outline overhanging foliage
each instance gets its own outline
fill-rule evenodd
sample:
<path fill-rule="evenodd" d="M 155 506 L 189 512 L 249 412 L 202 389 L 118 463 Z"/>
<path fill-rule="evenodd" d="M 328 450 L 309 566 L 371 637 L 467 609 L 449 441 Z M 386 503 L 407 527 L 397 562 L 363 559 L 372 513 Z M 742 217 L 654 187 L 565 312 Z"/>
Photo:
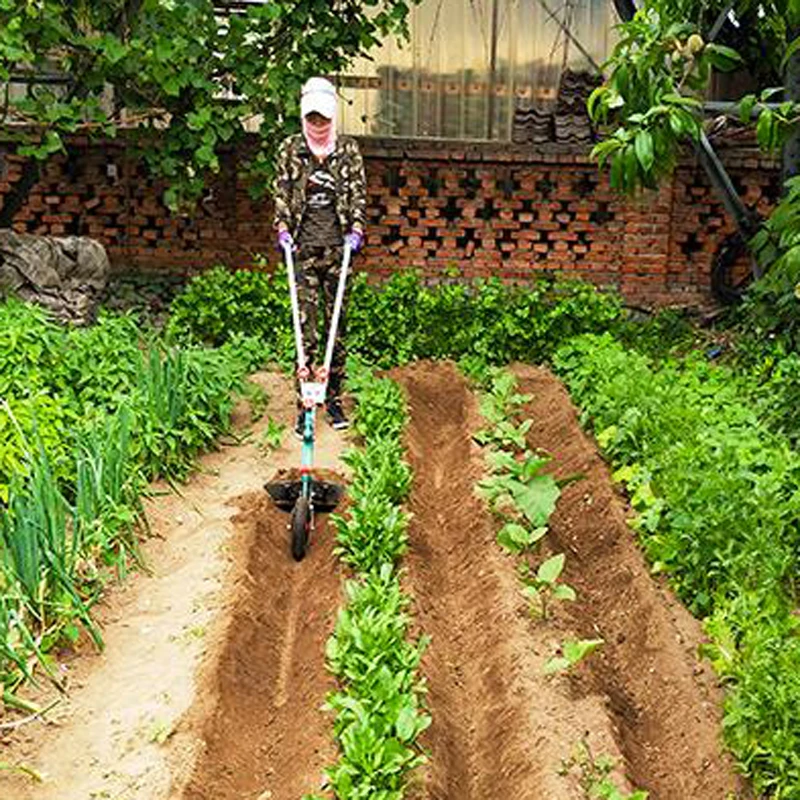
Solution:
<path fill-rule="evenodd" d="M 68 134 L 115 136 L 122 126 L 129 127 L 152 172 L 169 180 L 168 203 L 199 197 L 209 172 L 219 171 L 219 149 L 243 136 L 245 120 L 257 129 L 260 145 L 248 165 L 256 189 L 264 189 L 276 141 L 295 120 L 301 84 L 311 75 L 337 73 L 354 57 L 368 52 L 384 36 L 405 33 L 409 4 L 403 0 L 350 1 L 300 0 L 221 4 L 205 0 L 0 0 L 0 85 L 9 81 L 28 86 L 27 92 L 6 92 L 0 115 L 5 134 L 20 143 L 20 152 L 39 162 L 64 149 Z"/>

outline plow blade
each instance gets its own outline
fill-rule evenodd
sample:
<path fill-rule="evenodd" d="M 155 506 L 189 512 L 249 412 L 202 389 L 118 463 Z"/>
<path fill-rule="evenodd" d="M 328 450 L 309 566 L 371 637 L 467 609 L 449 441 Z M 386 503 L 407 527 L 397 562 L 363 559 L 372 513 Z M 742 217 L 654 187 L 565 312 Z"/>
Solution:
<path fill-rule="evenodd" d="M 340 485 L 326 481 L 312 480 L 311 501 L 315 511 L 328 512 L 333 511 L 344 493 L 344 487 Z M 277 507 L 283 510 L 291 511 L 302 492 L 302 485 L 300 480 L 267 482 L 264 487 Z"/>

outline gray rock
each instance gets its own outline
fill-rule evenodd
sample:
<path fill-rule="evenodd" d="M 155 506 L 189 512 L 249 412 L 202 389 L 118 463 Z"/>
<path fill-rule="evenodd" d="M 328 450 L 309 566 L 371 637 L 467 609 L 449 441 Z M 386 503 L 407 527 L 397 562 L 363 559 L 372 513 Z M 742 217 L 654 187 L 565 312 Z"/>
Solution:
<path fill-rule="evenodd" d="M 105 248 L 99 243 L 87 237 L 55 237 L 20 234 L 8 229 L 0 229 L 0 292 L 14 294 L 24 300 L 37 303 L 47 308 L 61 321 L 77 325 L 89 325 L 93 320 L 108 278 L 110 267 Z"/>

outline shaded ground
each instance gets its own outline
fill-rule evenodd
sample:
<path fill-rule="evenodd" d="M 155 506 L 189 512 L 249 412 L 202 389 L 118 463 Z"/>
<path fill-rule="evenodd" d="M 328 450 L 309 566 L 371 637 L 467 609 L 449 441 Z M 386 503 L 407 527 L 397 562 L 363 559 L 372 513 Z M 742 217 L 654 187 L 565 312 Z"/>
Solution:
<path fill-rule="evenodd" d="M 428 800 L 574 800 L 585 797 L 579 769 L 566 764 L 582 740 L 619 763 L 616 779 L 621 789 L 647 788 L 652 800 L 721 800 L 739 787 L 718 746 L 720 694 L 705 666 L 695 661 L 698 624 L 651 578 L 625 522 L 625 509 L 592 442 L 580 432 L 570 401 L 560 384 L 545 370 L 520 368 L 524 390 L 533 392 L 531 445 L 552 452 L 557 474 L 585 476 L 564 488 L 543 552 L 567 552 L 566 580 L 578 590 L 579 602 L 559 605 L 546 625 L 529 617 L 513 561 L 495 543 L 496 524 L 473 491 L 483 471 L 483 454 L 471 437 L 481 425 L 474 397 L 453 364 L 420 364 L 395 372 L 408 397 L 411 417 L 406 439 L 415 476 L 410 505 L 413 515 L 405 581 L 414 598 L 415 624 L 433 639 L 423 662 L 433 723 L 424 738 L 432 761 L 419 773 L 413 795 Z M 28 764 L 46 775 L 41 785 L 0 772 L 0 799 L 25 800 L 295 800 L 319 787 L 322 769 L 335 756 L 330 717 L 318 710 L 332 684 L 324 669 L 324 644 L 334 624 L 341 576 L 332 556 L 332 533 L 322 519 L 309 556 L 298 565 L 288 557 L 287 517 L 271 507 L 261 485 L 278 471 L 299 464 L 299 445 L 287 434 L 282 450 L 268 455 L 256 445 L 267 422 L 262 419 L 250 440 L 203 458 L 203 469 L 180 492 L 153 497 L 148 508 L 157 538 L 147 545 L 153 576 L 137 576 L 112 594 L 102 614 L 108 652 L 69 662 L 71 695 L 48 718 L 5 733 L 0 761 Z M 545 678 L 542 667 L 566 637 L 602 637 L 606 644 L 571 674 Z M 277 375 L 258 378 L 273 398 L 267 413 L 291 427 L 294 409 L 289 385 Z M 317 457 L 321 467 L 341 471 L 342 439 L 321 422 Z"/>

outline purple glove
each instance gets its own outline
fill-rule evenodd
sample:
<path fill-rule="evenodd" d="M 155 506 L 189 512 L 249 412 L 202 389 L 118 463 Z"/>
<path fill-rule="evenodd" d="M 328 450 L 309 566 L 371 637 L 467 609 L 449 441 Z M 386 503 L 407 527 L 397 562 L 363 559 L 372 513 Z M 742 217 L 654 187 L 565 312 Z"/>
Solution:
<path fill-rule="evenodd" d="M 290 232 L 286 229 L 279 231 L 278 235 L 278 239 L 279 247 L 283 249 L 288 248 L 293 249 L 294 245 L 293 238 Z"/>
<path fill-rule="evenodd" d="M 358 252 L 362 246 L 364 238 L 363 233 L 359 230 L 354 229 L 343 238 L 345 238 L 345 242 L 350 248 L 352 253 Z"/>

